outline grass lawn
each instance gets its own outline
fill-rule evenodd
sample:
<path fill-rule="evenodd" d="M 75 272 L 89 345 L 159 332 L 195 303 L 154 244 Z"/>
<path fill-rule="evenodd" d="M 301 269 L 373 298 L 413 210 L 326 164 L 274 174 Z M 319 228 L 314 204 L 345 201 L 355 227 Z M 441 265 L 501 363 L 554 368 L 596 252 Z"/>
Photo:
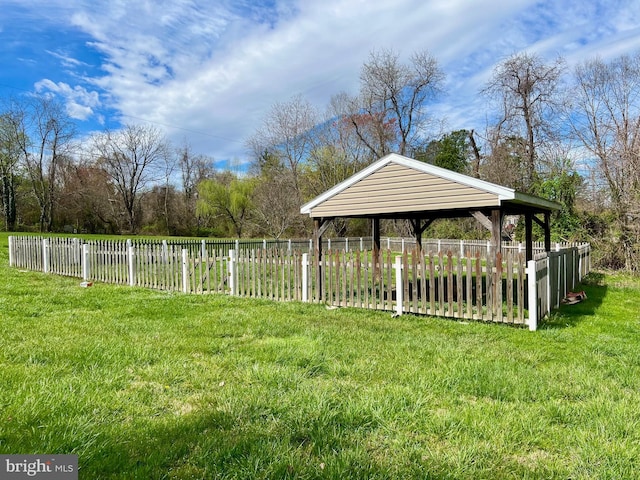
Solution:
<path fill-rule="evenodd" d="M 392 318 L 390 314 L 352 309 L 327 310 L 321 305 L 260 301 L 219 296 L 191 296 L 100 284 L 81 289 L 80 280 L 9 269 L 6 233 L 0 238 L 0 453 L 66 453 L 79 455 L 80 479 L 298 478 L 603 479 L 636 479 L 640 468 L 640 281 L 619 276 L 591 274 L 586 285 L 587 302 L 564 307 L 536 332 L 505 326 L 411 316 Z"/>

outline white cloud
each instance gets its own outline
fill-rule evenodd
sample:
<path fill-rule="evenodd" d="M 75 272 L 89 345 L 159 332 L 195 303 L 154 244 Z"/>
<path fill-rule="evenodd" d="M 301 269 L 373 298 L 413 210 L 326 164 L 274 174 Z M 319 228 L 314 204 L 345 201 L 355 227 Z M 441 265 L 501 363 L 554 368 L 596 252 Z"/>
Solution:
<path fill-rule="evenodd" d="M 49 93 L 53 93 L 58 95 L 64 99 L 66 110 L 71 117 L 80 120 L 85 120 L 94 114 L 94 109 L 101 105 L 98 92 L 94 91 L 88 91 L 84 88 L 80 86 L 73 87 L 63 82 L 56 83 L 48 79 L 43 79 L 35 84 L 36 92 L 45 94 Z"/>
<path fill-rule="evenodd" d="M 60 60 L 62 65 L 69 68 L 74 68 L 82 66 L 86 64 L 66 54 L 49 50 L 46 50 L 46 54 L 47 53 L 55 57 Z"/>
<path fill-rule="evenodd" d="M 463 3 L 450 2 L 448 7 L 434 7 L 417 0 L 403 0 L 399 2 L 357 2 L 341 0 L 328 1 L 299 3 L 298 8 L 282 8 L 286 13 L 283 18 L 275 17 L 266 23 L 231 12 L 217 10 L 201 16 L 211 19 L 200 28 L 176 33 L 173 27 L 185 23 L 180 15 L 171 19 L 165 13 L 165 25 L 154 31 L 144 22 L 136 24 L 136 31 L 119 38 L 112 24 L 137 14 L 119 4 L 109 14 L 92 17 L 82 14 L 74 15 L 74 23 L 86 29 L 97 40 L 93 45 L 107 55 L 106 76 L 96 81 L 96 85 L 110 92 L 120 111 L 133 117 L 211 133 L 200 141 L 208 144 L 211 138 L 223 138 L 227 142 L 217 142 L 215 156 L 243 156 L 243 142 L 256 128 L 272 104 L 302 93 L 322 109 L 332 95 L 344 90 L 353 93 L 357 90 L 360 66 L 373 48 L 390 47 L 407 56 L 416 50 L 428 48 L 443 62 L 452 63 L 465 53 L 465 43 L 479 43 L 491 30 L 488 20 L 505 21 L 513 11 L 527 4 L 528 0 L 495 3 L 473 16 L 465 15 L 468 7 Z M 204 29 L 208 36 L 198 35 Z"/>
<path fill-rule="evenodd" d="M 331 96 L 344 90 L 356 93 L 360 69 L 372 48 L 392 48 L 407 57 L 416 50 L 427 49 L 439 60 L 447 76 L 448 94 L 434 111 L 447 117 L 449 128 L 483 128 L 485 110 L 478 92 L 499 60 L 526 48 L 546 57 L 567 56 L 570 64 L 598 53 L 604 57 L 640 48 L 640 0 L 554 0 L 542 3 L 536 0 L 449 0 L 443 3 L 420 0 L 280 0 L 262 3 L 251 0 L 192 0 L 83 2 L 79 0 L 31 0 L 33 13 L 39 8 L 59 24 L 69 23 L 89 37 L 88 47 L 102 54 L 102 76 L 85 79 L 90 83 L 75 88 L 66 83 L 43 80 L 40 88 L 58 93 L 68 100 L 69 112 L 79 118 L 88 118 L 100 107 L 107 106 L 131 120 L 143 119 L 167 126 L 167 132 L 176 142 L 187 136 L 196 149 L 220 159 L 244 156 L 243 141 L 256 130 L 271 105 L 300 93 L 322 110 Z M 68 67 L 73 67 L 73 58 L 53 48 Z"/>

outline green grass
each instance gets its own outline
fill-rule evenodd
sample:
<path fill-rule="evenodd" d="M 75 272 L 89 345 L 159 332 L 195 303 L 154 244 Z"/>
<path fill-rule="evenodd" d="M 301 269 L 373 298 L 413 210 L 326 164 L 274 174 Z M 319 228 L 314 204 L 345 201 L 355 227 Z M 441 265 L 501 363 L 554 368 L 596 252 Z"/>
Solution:
<path fill-rule="evenodd" d="M 497 325 L 410 316 L 393 318 L 387 313 L 350 309 L 327 310 L 321 305 L 270 302 L 217 296 L 189 296 L 100 284 L 81 289 L 79 280 L 9 269 L 5 235 L 1 235 L 0 248 L 0 453 L 77 453 L 81 479 L 293 478 L 582 479 L 634 479 L 640 469 L 640 308 L 640 281 L 613 275 L 591 275 L 585 289 L 589 296 L 587 302 L 563 308 L 537 332 Z"/>

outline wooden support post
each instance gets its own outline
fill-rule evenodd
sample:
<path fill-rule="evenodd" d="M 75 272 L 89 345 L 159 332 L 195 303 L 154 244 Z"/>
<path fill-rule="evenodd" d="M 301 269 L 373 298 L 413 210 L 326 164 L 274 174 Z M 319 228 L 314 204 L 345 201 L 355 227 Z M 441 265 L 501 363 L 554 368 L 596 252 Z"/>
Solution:
<path fill-rule="evenodd" d="M 423 230 L 421 228 L 421 220 L 416 218 L 417 219 L 411 219 L 410 221 L 414 235 L 415 239 L 415 244 L 417 252 L 420 253 L 422 249 L 422 234 Z"/>
<path fill-rule="evenodd" d="M 532 220 L 533 214 L 529 212 L 525 212 L 525 237 L 526 259 L 527 262 L 533 259 L 533 249 L 532 226 Z"/>
<path fill-rule="evenodd" d="M 322 236 L 320 231 L 322 222 L 322 219 L 318 218 L 314 220 L 314 252 L 316 267 L 316 284 L 317 298 L 320 302 L 323 297 L 323 275 L 322 260 L 323 256 L 322 249 Z"/>
<path fill-rule="evenodd" d="M 373 218 L 372 221 L 372 264 L 373 276 L 374 282 L 377 281 L 379 273 L 380 266 L 378 262 L 379 261 L 381 248 L 380 243 L 380 218 Z"/>
<path fill-rule="evenodd" d="M 323 297 L 323 290 L 324 278 L 322 265 L 323 255 L 322 237 L 332 219 L 333 218 L 314 218 L 314 253 L 317 266 L 316 275 L 316 285 L 318 297 L 317 297 L 320 302 Z"/>
<path fill-rule="evenodd" d="M 375 259 L 380 251 L 380 219 L 374 217 L 372 220 L 372 243 L 373 241 L 372 249 Z"/>
<path fill-rule="evenodd" d="M 550 212 L 544 212 L 544 231 L 545 251 L 550 253 L 551 247 L 550 223 Z"/>
<path fill-rule="evenodd" d="M 481 211 L 472 211 L 471 214 L 479 223 L 487 229 L 487 230 L 492 231 L 492 224 L 491 220 L 486 217 Z"/>
<path fill-rule="evenodd" d="M 501 252 L 501 245 L 502 237 L 501 239 L 502 229 L 502 214 L 500 209 L 493 209 L 491 212 L 491 221 L 492 227 L 491 231 L 492 235 L 492 242 L 494 251 L 493 254 L 495 255 Z"/>
<path fill-rule="evenodd" d="M 417 218 L 415 219 L 411 219 L 410 221 L 416 241 L 416 245 L 418 252 L 422 252 L 422 235 L 425 230 L 430 226 L 434 219 L 428 219 L 424 221 L 424 225 L 422 222 L 422 219 Z"/>

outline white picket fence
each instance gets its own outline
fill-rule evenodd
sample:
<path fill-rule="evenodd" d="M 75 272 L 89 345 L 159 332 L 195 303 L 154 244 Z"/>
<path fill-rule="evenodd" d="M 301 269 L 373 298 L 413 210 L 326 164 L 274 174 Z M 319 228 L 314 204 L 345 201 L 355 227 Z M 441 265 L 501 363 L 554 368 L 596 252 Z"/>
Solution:
<path fill-rule="evenodd" d="M 242 248 L 216 252 L 203 239 L 198 248 L 172 244 L 167 241 L 136 243 L 131 241 L 97 240 L 58 237 L 10 236 L 9 241 L 9 260 L 12 267 L 80 278 L 84 280 L 198 294 L 217 293 L 282 301 L 295 300 L 392 311 L 397 314 L 414 313 L 527 325 L 535 331 L 540 321 L 560 304 L 561 299 L 590 271 L 590 245 L 567 246 L 557 245 L 554 252 L 540 253 L 525 265 L 521 249 L 515 246 L 498 255 L 488 255 L 492 248 L 484 243 L 469 243 L 466 248 L 457 241 L 432 245 L 430 251 L 410 251 L 404 243 L 396 250 L 383 250 L 375 261 L 367 250 L 328 250 L 319 264 L 311 254 L 284 248 Z"/>
<path fill-rule="evenodd" d="M 528 303 L 530 329 L 536 329 L 539 321 L 560 306 L 562 299 L 580 283 L 585 276 L 589 273 L 591 265 L 590 244 L 583 244 L 577 247 L 564 248 L 557 251 L 541 254 L 527 263 L 528 286 L 529 292 L 528 298 L 535 299 L 535 304 Z"/>

